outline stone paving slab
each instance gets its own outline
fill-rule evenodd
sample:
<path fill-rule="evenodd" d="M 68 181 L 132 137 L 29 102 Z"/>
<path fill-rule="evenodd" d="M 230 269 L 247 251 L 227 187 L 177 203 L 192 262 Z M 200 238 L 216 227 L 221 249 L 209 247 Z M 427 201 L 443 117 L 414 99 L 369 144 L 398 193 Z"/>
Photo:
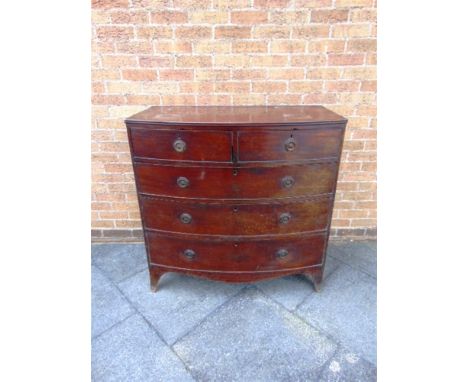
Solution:
<path fill-rule="evenodd" d="M 339 260 L 347 264 L 360 269 L 374 277 L 377 277 L 377 267 L 376 246 L 376 242 L 358 242 L 360 241 L 352 242 L 349 241 L 336 244 L 332 247 L 333 251 L 329 254 Z"/>
<path fill-rule="evenodd" d="M 173 348 L 184 362 L 197 381 L 255 381 L 259 382 L 284 381 L 310 381 L 317 380 L 321 373 L 322 368 L 337 348 L 337 344 L 328 337 L 311 327 L 252 287 L 242 292 L 208 318 L 185 337 L 175 344 Z"/>
<path fill-rule="evenodd" d="M 94 266 L 92 266 L 91 274 L 92 278 L 92 329 L 92 336 L 95 337 L 111 327 L 129 316 L 135 312 L 134 310 L 115 286 L 103 275 L 101 271 Z"/>
<path fill-rule="evenodd" d="M 377 375 L 376 367 L 371 363 L 360 357 L 353 352 L 349 351 L 342 347 L 340 347 L 336 353 L 327 363 L 323 369 L 322 374 L 319 380 L 321 382 L 356 382 L 360 381 L 362 382 L 367 381 L 369 382 L 377 380 Z"/>
<path fill-rule="evenodd" d="M 93 340 L 92 349 L 92 380 L 98 382 L 118 381 L 145 382 L 157 381 L 166 382 L 177 382 L 194 381 L 181 361 L 157 335 L 144 319 L 137 314 L 134 314 L 97 338 Z"/>
<path fill-rule="evenodd" d="M 136 308 L 158 331 L 164 339 L 170 344 L 174 343 L 178 338 L 186 333 L 219 306 L 242 289 L 243 285 L 209 281 L 174 273 L 164 274 L 159 281 L 157 293 L 151 293 L 149 286 L 149 275 L 147 269 L 119 284 L 119 287 Z"/>
<path fill-rule="evenodd" d="M 294 312 L 312 325 L 325 331 L 346 346 L 364 357 L 375 365 L 376 361 L 376 284 L 374 278 L 343 263 L 329 278 L 327 284 L 320 293 L 311 294 Z"/>
<path fill-rule="evenodd" d="M 114 282 L 119 282 L 147 268 L 147 259 L 144 244 L 101 244 L 93 246 L 92 255 L 92 263 L 98 267 L 106 276 Z"/>

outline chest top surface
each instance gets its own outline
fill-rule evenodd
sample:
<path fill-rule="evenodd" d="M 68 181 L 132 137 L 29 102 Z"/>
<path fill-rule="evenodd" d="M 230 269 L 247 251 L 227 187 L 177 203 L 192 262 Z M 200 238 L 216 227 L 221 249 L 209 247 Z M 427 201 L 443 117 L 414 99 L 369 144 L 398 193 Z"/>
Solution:
<path fill-rule="evenodd" d="M 347 120 L 343 117 L 322 106 L 302 105 L 296 106 L 153 106 L 126 119 L 127 123 L 161 124 L 176 125 L 182 124 L 199 125 L 269 125 L 304 124 L 345 123 Z"/>

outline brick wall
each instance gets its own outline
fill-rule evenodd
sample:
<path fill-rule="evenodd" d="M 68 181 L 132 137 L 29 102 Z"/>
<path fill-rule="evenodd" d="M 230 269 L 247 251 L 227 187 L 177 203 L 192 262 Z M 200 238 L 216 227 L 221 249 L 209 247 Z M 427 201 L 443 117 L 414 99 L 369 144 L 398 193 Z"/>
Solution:
<path fill-rule="evenodd" d="M 376 0 L 114 0 L 92 0 L 92 234 L 94 240 L 140 239 L 141 227 L 124 122 L 124 118 L 151 105 L 189 105 L 322 104 L 349 119 L 336 198 L 332 236 L 375 236 L 376 217 Z"/>

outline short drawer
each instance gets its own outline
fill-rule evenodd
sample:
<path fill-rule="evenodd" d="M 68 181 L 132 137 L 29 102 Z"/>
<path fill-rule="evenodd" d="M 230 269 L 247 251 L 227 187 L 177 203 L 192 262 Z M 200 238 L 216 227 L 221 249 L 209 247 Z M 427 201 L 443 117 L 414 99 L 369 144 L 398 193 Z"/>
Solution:
<path fill-rule="evenodd" d="M 192 238 L 174 237 L 146 231 L 148 241 L 151 263 L 188 269 L 227 271 L 263 271 L 306 267 L 321 264 L 326 238 L 325 234 L 306 236 L 302 235 L 293 239 L 289 237 L 253 241 L 243 240 L 234 241 L 221 240 L 217 241 L 207 240 L 197 240 Z"/>
<path fill-rule="evenodd" d="M 266 198 L 282 198 L 333 193 L 337 174 L 337 163 L 332 162 L 328 163 L 288 166 L 268 167 L 208 167 L 166 166 L 138 162 L 134 164 L 135 175 L 138 187 L 140 193 L 163 196 L 194 198 L 219 198 L 223 199 Z"/>
<path fill-rule="evenodd" d="M 200 202 L 187 201 L 179 202 L 173 202 L 162 199 L 147 197 L 141 197 L 141 203 L 145 228 L 183 233 L 221 235 L 254 235 L 279 234 L 323 230 L 327 228 L 332 201 L 330 197 L 324 197 L 313 200 L 280 203 L 276 201 L 266 203 Z"/>
<path fill-rule="evenodd" d="M 129 128 L 134 157 L 170 160 L 190 161 L 227 162 L 231 161 L 232 133 L 227 131 L 201 131 L 179 130 L 156 130 L 133 127 Z"/>
<path fill-rule="evenodd" d="M 243 132 L 238 132 L 238 158 L 240 162 L 259 161 L 278 161 L 301 160 L 307 160 L 329 158 L 339 158 L 341 143 L 343 133 L 343 129 L 339 128 L 319 128 L 311 130 L 302 130 Z"/>

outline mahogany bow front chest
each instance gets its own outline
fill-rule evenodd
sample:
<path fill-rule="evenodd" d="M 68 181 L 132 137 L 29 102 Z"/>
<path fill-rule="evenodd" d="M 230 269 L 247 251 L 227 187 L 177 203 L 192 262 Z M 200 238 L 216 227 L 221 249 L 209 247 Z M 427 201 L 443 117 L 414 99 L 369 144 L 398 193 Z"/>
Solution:
<path fill-rule="evenodd" d="M 322 278 L 346 119 L 321 106 L 180 107 L 152 107 L 126 119 L 129 140 L 147 253 L 152 291 L 156 291 L 158 280 L 166 272 L 180 272 L 210 279 L 232 282 L 245 282 L 271 278 L 292 274 L 304 274 L 310 279 L 317 291 Z"/>

